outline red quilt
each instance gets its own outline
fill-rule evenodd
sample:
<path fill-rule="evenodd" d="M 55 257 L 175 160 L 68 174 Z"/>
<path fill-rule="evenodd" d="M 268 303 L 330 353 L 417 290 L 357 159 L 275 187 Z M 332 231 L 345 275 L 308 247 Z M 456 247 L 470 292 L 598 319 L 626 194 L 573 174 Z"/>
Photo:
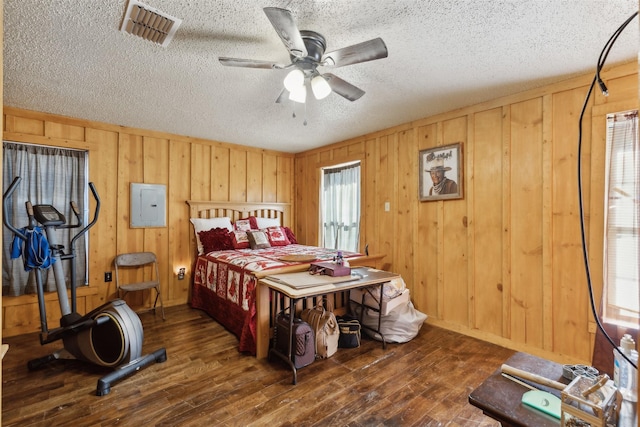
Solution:
<path fill-rule="evenodd" d="M 316 261 L 332 260 L 337 250 L 296 244 L 284 246 L 276 246 L 264 249 L 246 249 L 215 251 L 198 257 L 194 268 L 191 306 L 203 310 L 239 338 L 239 350 L 256 355 L 256 313 L 255 294 L 256 280 L 252 273 L 292 265 L 300 263 L 279 260 L 286 255 L 313 255 Z M 347 258 L 361 255 L 356 253 L 343 251 L 343 256 Z"/>

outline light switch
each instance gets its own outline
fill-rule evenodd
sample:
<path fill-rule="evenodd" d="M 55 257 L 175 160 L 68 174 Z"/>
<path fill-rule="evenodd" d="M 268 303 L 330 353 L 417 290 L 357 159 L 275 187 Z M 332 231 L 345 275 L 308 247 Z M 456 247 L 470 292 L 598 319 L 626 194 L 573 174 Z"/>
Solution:
<path fill-rule="evenodd" d="M 386 201 L 388 202 L 385 202 L 384 207 L 385 212 L 389 212 L 390 210 L 390 202 Z"/>

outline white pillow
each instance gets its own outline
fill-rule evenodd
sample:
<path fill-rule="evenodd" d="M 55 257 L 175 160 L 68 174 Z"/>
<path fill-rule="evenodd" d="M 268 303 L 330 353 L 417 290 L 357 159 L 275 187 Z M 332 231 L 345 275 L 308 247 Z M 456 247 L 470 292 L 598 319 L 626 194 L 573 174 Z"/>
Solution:
<path fill-rule="evenodd" d="M 271 227 L 276 227 L 281 226 L 280 221 L 278 218 L 266 218 L 256 217 L 256 220 L 258 229 L 265 229 Z"/>
<path fill-rule="evenodd" d="M 214 228 L 226 228 L 230 231 L 233 231 L 233 226 L 229 217 L 219 217 L 215 218 L 191 218 L 190 220 L 194 227 L 195 235 L 197 244 L 198 254 L 201 255 L 205 252 L 198 233 L 201 231 L 206 231 L 210 230 Z"/>

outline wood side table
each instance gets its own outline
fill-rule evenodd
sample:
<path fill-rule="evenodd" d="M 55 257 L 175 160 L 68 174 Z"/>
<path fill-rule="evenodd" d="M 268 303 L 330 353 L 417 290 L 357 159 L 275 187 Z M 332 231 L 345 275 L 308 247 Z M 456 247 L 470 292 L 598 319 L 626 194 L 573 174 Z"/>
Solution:
<path fill-rule="evenodd" d="M 556 427 L 560 425 L 560 420 L 552 417 L 542 412 L 521 403 L 522 395 L 530 389 L 502 376 L 501 368 L 499 368 L 469 395 L 468 400 L 470 404 L 483 410 L 484 414 L 499 421 L 502 426 Z M 515 354 L 504 363 L 508 365 L 568 385 L 569 381 L 562 377 L 563 365 L 522 352 Z M 523 382 L 528 383 L 541 390 L 546 391 L 560 398 L 560 390 L 558 390 L 523 380 Z"/>

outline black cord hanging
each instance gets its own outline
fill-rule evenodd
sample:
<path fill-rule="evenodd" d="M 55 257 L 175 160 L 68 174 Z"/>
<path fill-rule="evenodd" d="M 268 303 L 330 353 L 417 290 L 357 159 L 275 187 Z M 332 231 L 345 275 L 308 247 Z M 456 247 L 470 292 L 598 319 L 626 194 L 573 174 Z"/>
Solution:
<path fill-rule="evenodd" d="M 604 328 L 598 314 L 595 301 L 592 282 L 586 237 L 584 214 L 583 189 L 582 182 L 582 153 L 583 119 L 590 97 L 597 82 L 603 94 L 607 97 L 608 93 L 607 88 L 600 76 L 600 72 L 612 47 L 621 33 L 627 26 L 638 14 L 637 10 L 618 28 L 606 43 L 599 57 L 594 77 L 588 91 L 579 117 L 578 142 L 578 159 L 577 163 L 578 181 L 579 210 L 582 244 L 583 255 L 591 308 L 595 320 L 598 328 L 603 334 L 607 340 L 618 353 L 637 370 L 637 365 L 632 362 L 618 347 L 607 333 Z"/>

